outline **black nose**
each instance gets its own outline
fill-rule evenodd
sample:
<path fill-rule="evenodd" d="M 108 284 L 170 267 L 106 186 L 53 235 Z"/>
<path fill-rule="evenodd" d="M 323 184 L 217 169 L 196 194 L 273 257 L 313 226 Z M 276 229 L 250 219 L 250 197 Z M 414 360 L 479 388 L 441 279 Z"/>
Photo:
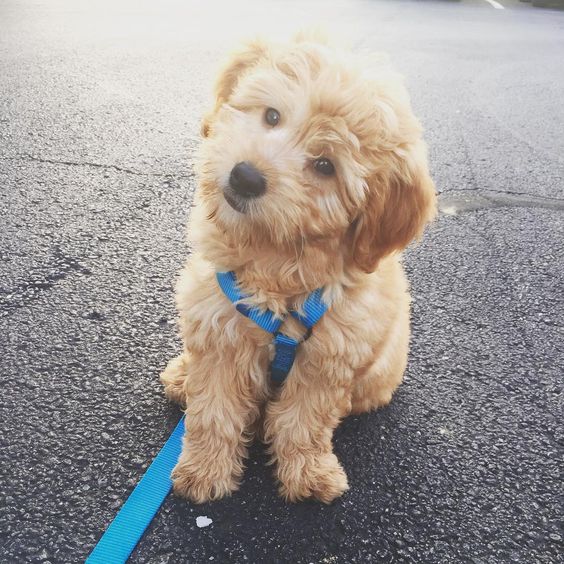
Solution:
<path fill-rule="evenodd" d="M 247 162 L 240 162 L 232 170 L 230 176 L 229 183 L 234 192 L 240 196 L 246 198 L 253 198 L 261 196 L 266 191 L 266 181 L 263 175 L 251 164 Z"/>

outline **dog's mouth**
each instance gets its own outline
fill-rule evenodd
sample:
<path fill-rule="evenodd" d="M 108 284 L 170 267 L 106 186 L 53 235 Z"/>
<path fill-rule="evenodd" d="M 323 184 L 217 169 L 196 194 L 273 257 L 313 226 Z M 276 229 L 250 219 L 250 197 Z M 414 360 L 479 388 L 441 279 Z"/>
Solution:
<path fill-rule="evenodd" d="M 223 190 L 223 194 L 226 201 L 230 206 L 233 209 L 238 212 L 243 214 L 247 212 L 248 206 L 248 202 L 244 199 L 243 199 L 232 193 L 229 187 L 228 187 Z"/>

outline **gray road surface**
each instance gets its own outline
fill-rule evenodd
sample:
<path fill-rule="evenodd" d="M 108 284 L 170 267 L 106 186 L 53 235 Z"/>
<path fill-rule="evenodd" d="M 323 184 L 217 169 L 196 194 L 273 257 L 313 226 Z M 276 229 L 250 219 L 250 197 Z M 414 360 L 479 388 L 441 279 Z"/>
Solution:
<path fill-rule="evenodd" d="M 330 507 L 311 502 L 287 506 L 278 497 L 262 446 L 254 446 L 241 490 L 230 499 L 199 507 L 170 496 L 132 557 L 134 563 L 224 562 L 279 563 L 424 562 L 562 562 L 563 367 L 564 243 L 564 12 L 538 9 L 512 0 L 501 0 L 503 11 L 482 0 L 443 1 L 183 2 L 0 0 L 0 562 L 73 562 L 83 560 L 172 429 L 180 413 L 163 398 L 157 374 L 179 347 L 174 324 L 172 281 L 185 256 L 184 227 L 194 191 L 193 156 L 198 140 L 198 121 L 208 99 L 214 68 L 237 39 L 257 32 L 277 37 L 309 22 L 350 37 L 355 49 L 386 50 L 407 78 L 416 110 L 426 127 L 434 174 L 444 210 L 424 241 L 405 256 L 414 296 L 412 353 L 406 380 L 391 405 L 379 412 L 347 419 L 335 435 L 335 449 L 349 476 L 351 491 Z M 195 527 L 200 514 L 214 520 L 208 528 Z"/>

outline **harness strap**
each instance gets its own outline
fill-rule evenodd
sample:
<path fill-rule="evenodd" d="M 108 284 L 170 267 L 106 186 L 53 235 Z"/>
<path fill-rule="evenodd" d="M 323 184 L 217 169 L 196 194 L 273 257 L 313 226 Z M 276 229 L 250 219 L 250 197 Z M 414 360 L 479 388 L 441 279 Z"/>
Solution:
<path fill-rule="evenodd" d="M 277 333 L 273 341 L 275 346 L 275 355 L 270 367 L 270 374 L 273 381 L 279 385 L 283 383 L 290 371 L 292 367 L 297 353 L 297 349 L 300 343 L 294 339 L 282 333 Z"/>
<path fill-rule="evenodd" d="M 240 302 L 250 297 L 240 291 L 235 274 L 232 272 L 222 272 L 215 274 L 221 288 L 228 299 L 235 304 L 237 311 L 249 318 L 265 331 L 272 333 L 277 332 L 283 322 L 283 319 L 275 316 L 273 312 L 269 310 L 261 310 L 258 308 L 251 308 Z"/>
<path fill-rule="evenodd" d="M 307 296 L 302 308 L 303 314 L 291 309 L 290 314 L 308 329 L 308 333 L 302 341 L 298 341 L 278 331 L 285 319 L 276 316 L 272 311 L 260 309 L 256 307 L 250 307 L 241 302 L 249 297 L 240 290 L 235 273 L 231 272 L 220 272 L 216 274 L 219 286 L 230 301 L 234 303 L 237 311 L 253 321 L 264 330 L 274 334 L 275 355 L 270 367 L 271 378 L 277 384 L 282 384 L 288 375 L 294 362 L 299 344 L 310 336 L 312 329 L 323 316 L 329 307 L 322 299 L 322 288 L 317 289 Z"/>
<path fill-rule="evenodd" d="M 293 310 L 289 313 L 307 328 L 311 330 L 316 323 L 321 319 L 326 312 L 328 308 L 327 304 L 322 299 L 322 289 L 318 288 L 310 294 L 308 296 L 304 302 L 303 307 L 303 315 Z"/>

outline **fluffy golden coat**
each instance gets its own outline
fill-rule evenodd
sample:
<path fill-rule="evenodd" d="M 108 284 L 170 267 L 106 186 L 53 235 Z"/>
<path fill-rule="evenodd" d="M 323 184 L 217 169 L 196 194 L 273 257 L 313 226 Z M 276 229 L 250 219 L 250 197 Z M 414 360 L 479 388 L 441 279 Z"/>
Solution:
<path fill-rule="evenodd" d="M 168 397 L 186 407 L 186 429 L 183 450 L 173 474 L 175 492 L 198 503 L 217 499 L 234 491 L 241 480 L 248 444 L 257 435 L 268 444 L 282 496 L 291 501 L 312 497 L 328 503 L 348 489 L 347 478 L 332 449 L 332 434 L 342 417 L 386 405 L 402 379 L 407 360 L 409 333 L 409 293 L 399 254 L 412 239 L 419 237 L 435 212 L 435 189 L 429 174 L 421 127 L 413 114 L 401 78 L 380 58 L 354 55 L 305 36 L 283 46 L 256 41 L 234 54 L 218 77 L 215 106 L 203 121 L 197 205 L 192 215 L 190 235 L 194 250 L 179 278 L 176 294 L 184 351 L 170 362 L 161 376 Z M 273 354 L 272 337 L 236 310 L 217 285 L 215 272 L 234 270 L 251 306 L 265 307 L 281 315 L 299 306 L 310 292 L 321 286 L 331 307 L 299 349 L 290 375 L 279 390 L 269 382 L 268 366 Z M 266 192 L 237 211 L 226 200 L 231 169 L 242 161 L 251 162 L 266 178 Z M 321 157 L 330 159 L 336 171 L 332 176 L 320 175 L 311 164 Z M 304 328 L 290 317 L 282 327 L 287 334 L 299 339 Z M 264 121 L 267 108 L 277 109 L 281 120 L 274 128 Z"/>

